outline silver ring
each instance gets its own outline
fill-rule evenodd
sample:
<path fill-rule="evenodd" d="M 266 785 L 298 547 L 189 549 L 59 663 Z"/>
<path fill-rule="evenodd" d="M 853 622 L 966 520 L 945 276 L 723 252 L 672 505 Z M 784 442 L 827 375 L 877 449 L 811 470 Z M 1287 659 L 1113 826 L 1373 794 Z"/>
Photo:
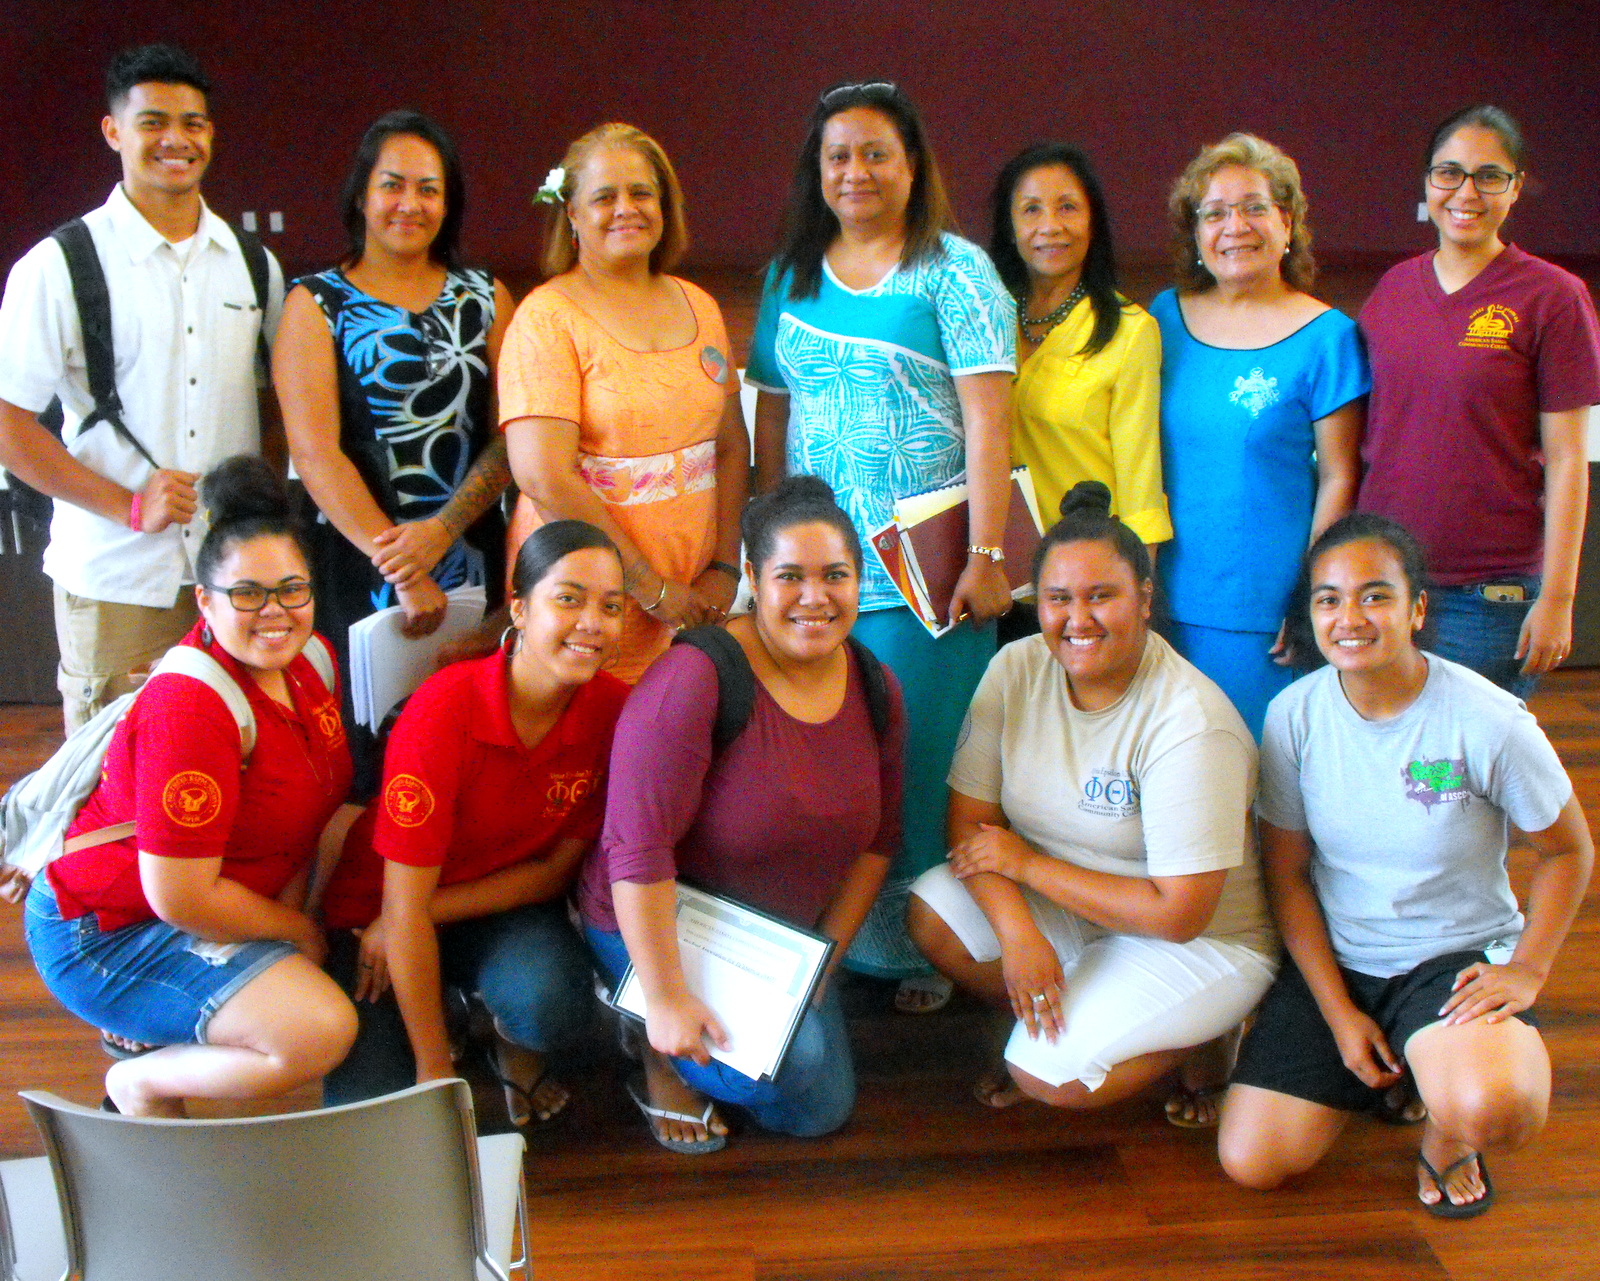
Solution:
<path fill-rule="evenodd" d="M 1047 997 L 1042 994 L 1034 994 L 1031 1001 L 1036 1005 L 1047 1003 Z"/>

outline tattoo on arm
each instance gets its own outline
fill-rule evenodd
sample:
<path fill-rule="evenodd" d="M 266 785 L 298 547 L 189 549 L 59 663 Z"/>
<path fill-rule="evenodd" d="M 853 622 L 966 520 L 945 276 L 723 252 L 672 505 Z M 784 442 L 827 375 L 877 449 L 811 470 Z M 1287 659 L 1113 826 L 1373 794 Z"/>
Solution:
<path fill-rule="evenodd" d="M 459 538 L 504 492 L 511 479 L 505 437 L 498 432 L 475 462 L 460 486 L 436 516 L 453 538 Z"/>

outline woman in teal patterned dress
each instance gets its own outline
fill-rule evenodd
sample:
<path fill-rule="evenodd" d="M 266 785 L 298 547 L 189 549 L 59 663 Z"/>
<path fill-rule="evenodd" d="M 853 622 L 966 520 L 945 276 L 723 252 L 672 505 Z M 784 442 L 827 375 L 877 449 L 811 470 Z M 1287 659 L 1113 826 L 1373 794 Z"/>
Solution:
<path fill-rule="evenodd" d="M 896 1005 L 909 1013 L 935 1008 L 948 997 L 943 981 L 917 982 L 930 971 L 903 931 L 909 881 L 945 857 L 945 777 L 966 706 L 996 646 L 993 620 L 1010 608 L 1009 588 L 995 554 L 1003 531 L 1009 472 L 1008 394 L 1015 367 L 1015 305 L 982 249 L 955 235 L 942 182 L 917 111 L 896 85 L 873 82 L 835 86 L 820 97 L 795 171 L 782 246 L 766 279 L 746 380 L 759 389 L 756 432 L 757 484 L 764 491 L 786 474 L 812 473 L 829 482 L 865 542 L 891 519 L 895 500 L 967 477 L 972 495 L 968 560 L 951 605 L 951 617 L 966 621 L 935 641 L 924 630 L 874 556 L 865 565 L 856 635 L 896 672 L 904 691 L 908 716 L 903 848 L 879 901 L 846 962 L 855 970 L 904 980 Z"/>
<path fill-rule="evenodd" d="M 342 194 L 342 213 L 351 246 L 341 265 L 299 281 L 286 300 L 274 355 L 274 374 L 295 466 L 321 513 L 313 534 L 319 629 L 333 642 L 340 661 L 358 798 L 375 788 L 379 766 L 373 736 L 355 723 L 349 704 L 348 628 L 377 609 L 400 605 L 411 635 L 431 633 L 443 619 L 447 590 L 482 583 L 495 604 L 502 584 L 504 530 L 496 502 L 509 480 L 504 439 L 493 429 L 492 388 L 501 339 L 513 309 L 509 293 L 486 271 L 461 267 L 458 246 L 465 190 L 454 146 L 439 126 L 417 112 L 397 111 L 381 117 L 364 135 Z"/>

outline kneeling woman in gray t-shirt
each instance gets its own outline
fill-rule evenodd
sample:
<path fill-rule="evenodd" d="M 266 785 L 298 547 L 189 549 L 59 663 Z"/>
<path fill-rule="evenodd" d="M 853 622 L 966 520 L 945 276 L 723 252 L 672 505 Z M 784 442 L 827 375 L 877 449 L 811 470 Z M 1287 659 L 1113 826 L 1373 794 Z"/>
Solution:
<path fill-rule="evenodd" d="M 1570 782 L 1544 734 L 1520 701 L 1466 668 L 1417 648 L 1426 617 L 1425 569 L 1416 543 L 1399 525 L 1360 512 L 1332 525 L 1309 550 L 1292 619 L 1328 664 L 1277 695 L 1267 712 L 1257 808 L 1269 897 L 1289 955 L 1246 1040 L 1224 1108 L 1218 1151 L 1230 1177 L 1266 1190 L 1314 1166 L 1336 1140 L 1350 1111 L 1372 1110 L 1408 1067 L 1429 1115 L 1418 1158 L 1419 1199 L 1437 1217 L 1467 1218 L 1487 1210 L 1494 1197 L 1482 1151 L 1517 1149 L 1541 1130 L 1549 1109 L 1550 1063 L 1531 1011 L 1582 898 L 1592 866 L 1593 844 Z M 1525 832 L 1539 857 L 1523 917 L 1507 876 L 1507 820 Z"/>
<path fill-rule="evenodd" d="M 908 921 L 912 937 L 941 972 L 1017 1019 L 1005 1051 L 1005 1067 L 978 1085 L 979 1098 L 997 1107 L 1027 1096 L 1060 1107 L 1098 1108 L 1140 1092 L 1239 1024 L 1273 980 L 1275 951 L 1248 814 L 1257 772 L 1254 739 L 1222 690 L 1148 628 L 1152 587 L 1149 554 L 1133 531 L 1108 514 L 1109 490 L 1097 482 L 1081 482 L 1062 501 L 1063 518 L 1044 538 L 1034 568 L 1042 634 L 1010 643 L 993 658 L 973 698 L 948 775 L 950 861 L 914 881 Z M 1169 1109 L 1177 1123 L 1195 1124 L 1206 1100 L 1190 1096 Z M 1211 1081 L 1187 1080 L 1192 1092 L 1220 1080 L 1220 1063 Z"/>

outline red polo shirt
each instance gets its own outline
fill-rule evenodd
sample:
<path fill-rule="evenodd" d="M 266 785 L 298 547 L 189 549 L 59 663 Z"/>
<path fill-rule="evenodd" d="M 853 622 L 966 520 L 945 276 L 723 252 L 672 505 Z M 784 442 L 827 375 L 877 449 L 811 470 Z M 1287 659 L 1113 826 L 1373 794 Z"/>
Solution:
<path fill-rule="evenodd" d="M 507 656 L 500 653 L 450 666 L 430 677 L 412 696 L 390 734 L 385 756 L 384 785 L 379 797 L 353 827 L 323 901 L 323 919 L 330 928 L 361 928 L 380 915 L 384 860 L 441 869 L 440 886 L 477 880 L 511 865 L 545 857 L 559 840 L 597 838 L 603 815 L 603 788 L 614 728 L 630 687 L 603 672 L 578 689 L 557 723 L 531 748 L 522 745 L 511 722 Z"/>
<path fill-rule="evenodd" d="M 93 911 L 105 932 L 155 917 L 139 880 L 138 851 L 171 858 L 223 858 L 221 875 L 267 897 L 274 897 L 313 859 L 320 831 L 347 794 L 352 774 L 336 691 L 329 691 L 305 655 L 297 656 L 285 672 L 294 707 L 278 705 L 221 646 L 201 644 L 199 623 L 181 643 L 202 649 L 219 662 L 245 692 L 256 718 L 256 743 L 248 763 L 243 763 L 239 727 L 219 694 L 199 680 L 175 673 L 159 674 L 144 687 L 112 735 L 100 783 L 66 833 L 69 837 L 132 820 L 137 824 L 135 837 L 62 856 L 46 869 L 63 917 L 71 919 Z"/>

